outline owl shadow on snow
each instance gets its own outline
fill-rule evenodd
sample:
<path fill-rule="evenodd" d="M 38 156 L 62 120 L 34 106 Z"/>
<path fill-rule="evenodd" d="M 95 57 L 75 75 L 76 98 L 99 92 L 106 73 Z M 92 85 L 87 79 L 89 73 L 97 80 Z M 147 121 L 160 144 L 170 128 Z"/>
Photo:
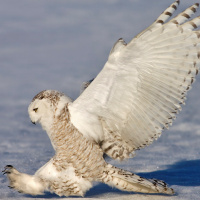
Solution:
<path fill-rule="evenodd" d="M 156 171 L 152 172 L 138 173 L 136 174 L 145 178 L 149 178 L 149 179 L 153 178 L 161 180 L 164 180 L 167 184 L 171 185 L 188 186 L 200 186 L 200 160 L 191 160 L 187 161 L 180 161 L 172 165 L 168 166 L 168 169 Z M 121 191 L 115 188 L 112 188 L 105 184 L 99 183 L 92 188 L 86 193 L 85 197 L 88 198 L 98 196 L 105 193 L 113 193 L 121 195 L 124 194 L 132 194 L 132 192 L 129 192 Z M 56 194 L 47 193 L 43 196 L 40 197 L 43 198 L 47 198 L 45 199 L 52 198 L 59 198 Z M 80 198 L 78 197 L 73 197 L 76 198 Z"/>
<path fill-rule="evenodd" d="M 169 184 L 169 185 L 188 186 L 200 186 L 200 160 L 184 160 L 174 163 L 173 165 L 169 165 L 167 169 L 163 170 L 146 173 L 141 173 L 138 175 L 143 176 L 146 178 L 154 178 L 158 179 L 163 180 Z"/>

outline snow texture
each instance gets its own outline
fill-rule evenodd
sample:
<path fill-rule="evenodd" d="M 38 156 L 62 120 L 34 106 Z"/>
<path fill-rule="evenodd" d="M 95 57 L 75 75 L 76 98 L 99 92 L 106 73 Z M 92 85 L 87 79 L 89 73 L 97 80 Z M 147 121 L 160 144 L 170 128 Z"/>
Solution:
<path fill-rule="evenodd" d="M 171 4 L 173 0 L 164 1 L 150 0 L 79 0 L 75 1 L 71 0 L 66 1 L 60 0 L 16 0 L 0 0 L 0 93 L 1 97 L 0 104 L 0 169 L 3 170 L 4 166 L 8 164 L 14 165 L 20 171 L 32 174 L 53 156 L 54 151 L 46 134 L 39 125 L 35 126 L 31 124 L 27 111 L 28 106 L 34 95 L 45 89 L 55 89 L 63 92 L 74 98 L 78 97 L 82 82 L 89 80 L 94 77 L 102 68 L 113 45 L 118 38 L 123 37 L 126 42 L 153 22 L 165 8 Z M 164 132 L 162 136 L 150 146 L 137 152 L 136 158 L 121 163 L 111 160 L 107 160 L 112 164 L 136 173 L 147 178 L 155 178 L 164 180 L 177 192 L 174 196 L 139 194 L 124 192 L 109 187 L 103 184 L 96 184 L 86 195 L 85 199 L 123 199 L 156 200 L 165 199 L 169 200 L 184 199 L 196 200 L 200 198 L 200 109 L 200 77 L 198 77 L 191 90 L 183 110 L 170 130 Z M 18 193 L 9 189 L 6 177 L 0 174 L 0 199 L 34 199 L 35 197 Z M 197 1 L 182 0 L 178 12 L 182 11 Z M 48 193 L 44 196 L 38 196 L 37 199 L 56 199 L 61 197 Z"/>

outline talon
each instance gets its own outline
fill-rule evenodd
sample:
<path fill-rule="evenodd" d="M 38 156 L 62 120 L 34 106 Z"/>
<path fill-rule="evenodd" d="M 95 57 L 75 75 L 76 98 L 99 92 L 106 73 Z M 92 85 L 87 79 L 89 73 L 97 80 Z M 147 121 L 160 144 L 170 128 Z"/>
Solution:
<path fill-rule="evenodd" d="M 7 171 L 6 170 L 3 174 L 3 175 L 7 174 L 11 174 L 11 172 Z"/>
<path fill-rule="evenodd" d="M 5 169 L 2 171 L 3 175 L 8 172 L 6 170 L 8 169 Z"/>
<path fill-rule="evenodd" d="M 6 174 L 10 174 L 12 172 L 8 171 L 14 167 L 11 165 L 6 165 L 4 168 L 3 172 L 2 170 L 3 175 Z"/>
<path fill-rule="evenodd" d="M 5 169 L 1 172 L 3 172 L 7 169 L 9 168 L 13 168 L 13 166 L 11 165 L 7 165 L 3 168 Z"/>
<path fill-rule="evenodd" d="M 11 165 L 6 165 L 6 168 L 13 168 L 13 166 Z"/>

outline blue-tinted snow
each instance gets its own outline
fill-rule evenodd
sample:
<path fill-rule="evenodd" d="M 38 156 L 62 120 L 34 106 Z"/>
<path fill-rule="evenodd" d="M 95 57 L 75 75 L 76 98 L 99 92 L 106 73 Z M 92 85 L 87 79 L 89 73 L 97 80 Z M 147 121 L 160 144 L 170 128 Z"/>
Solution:
<path fill-rule="evenodd" d="M 0 171 L 6 164 L 11 164 L 23 172 L 32 174 L 47 161 L 54 153 L 49 140 L 46 134 L 39 125 L 35 126 L 31 124 L 27 112 L 27 108 L 34 95 L 45 89 L 55 89 L 64 92 L 75 99 L 79 94 L 81 83 L 95 77 L 106 61 L 109 52 L 112 46 L 118 38 L 123 37 L 127 42 L 135 35 L 151 24 L 162 11 L 173 1 L 141 0 L 81 0 L 77 1 L 49 0 L 0 0 Z M 200 191 L 200 99 L 200 78 L 199 76 L 192 89 L 189 93 L 187 102 L 171 129 L 165 132 L 160 139 L 147 148 L 137 152 L 137 157 L 121 163 L 114 161 L 108 161 L 116 165 L 137 173 L 148 178 L 162 179 L 175 189 L 176 195 L 171 197 L 160 195 L 147 195 L 122 192 L 111 188 L 103 184 L 97 185 L 87 193 L 86 198 L 109 199 L 173 199 L 199 199 Z M 0 199 L 29 199 L 32 197 L 10 190 L 7 186 L 6 176 L 0 175 Z M 192 0 L 182 0 L 179 11 L 183 10 L 196 1 Z M 48 194 L 37 198 L 59 198 L 55 195 Z"/>

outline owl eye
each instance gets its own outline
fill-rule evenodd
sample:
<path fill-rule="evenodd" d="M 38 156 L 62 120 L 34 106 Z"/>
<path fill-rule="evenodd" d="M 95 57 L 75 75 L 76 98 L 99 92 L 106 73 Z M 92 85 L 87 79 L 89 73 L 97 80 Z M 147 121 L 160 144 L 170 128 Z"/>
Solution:
<path fill-rule="evenodd" d="M 38 108 L 34 108 L 33 111 L 36 112 L 38 111 Z"/>

